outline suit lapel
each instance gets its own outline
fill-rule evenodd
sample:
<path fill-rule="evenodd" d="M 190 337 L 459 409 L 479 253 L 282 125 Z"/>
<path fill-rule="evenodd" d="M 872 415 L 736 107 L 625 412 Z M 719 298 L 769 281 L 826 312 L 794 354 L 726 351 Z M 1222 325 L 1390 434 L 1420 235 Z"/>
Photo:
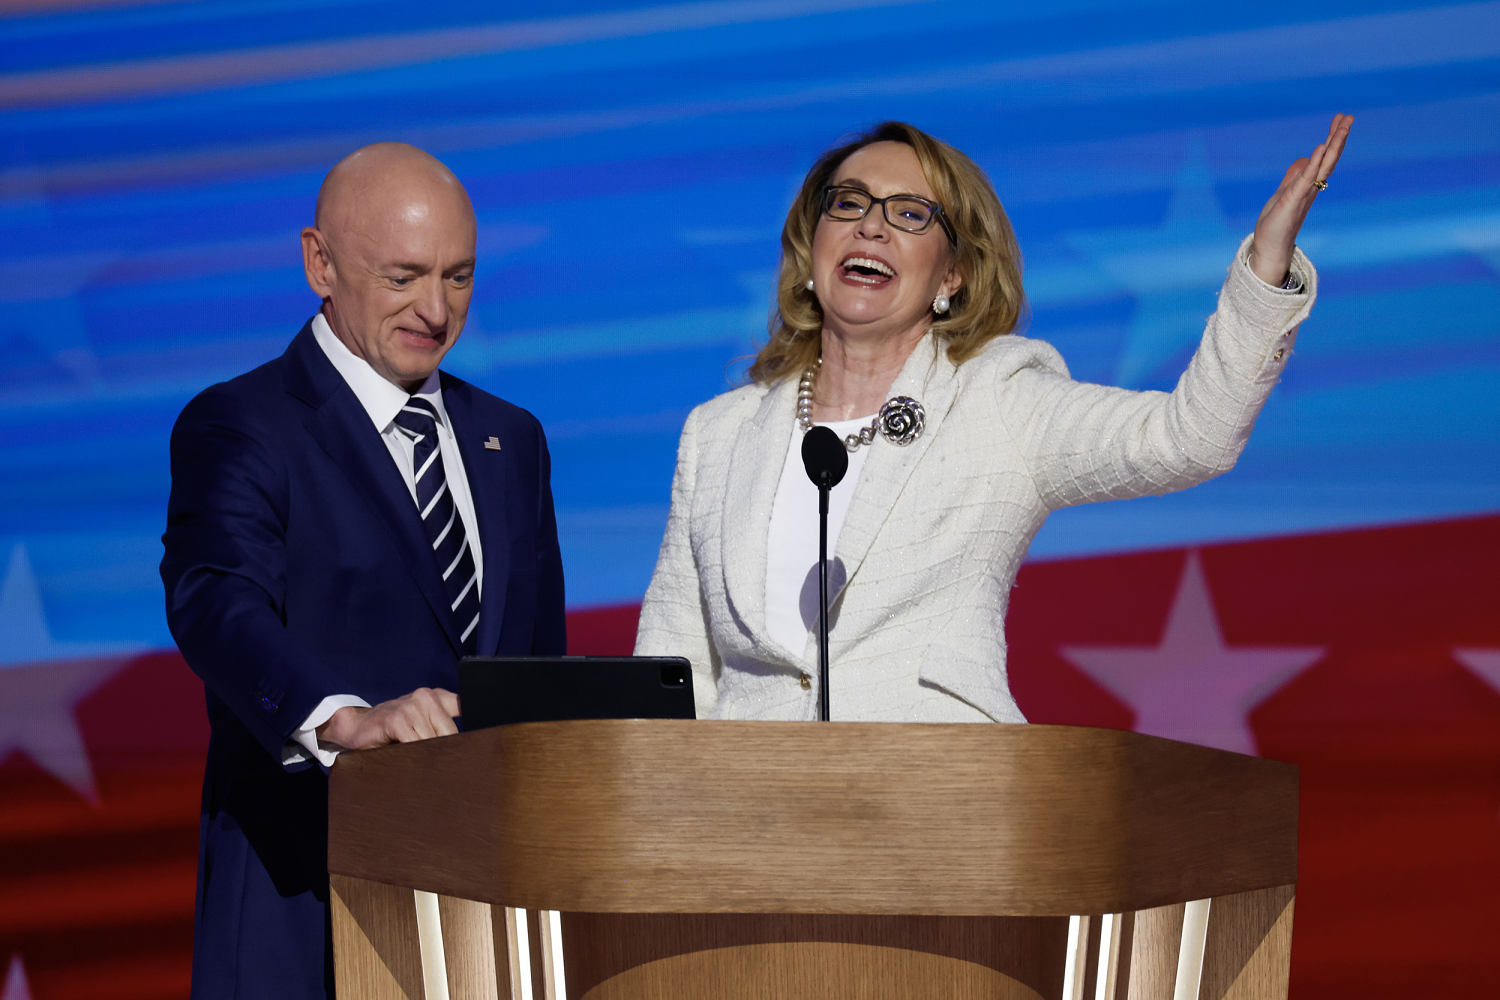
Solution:
<path fill-rule="evenodd" d="M 787 378 L 773 386 L 760 400 L 754 415 L 740 425 L 731 445 L 721 526 L 724 584 L 729 608 L 758 648 L 767 649 L 765 598 L 770 521 L 777 488 L 794 428 L 797 379 Z"/>
<path fill-rule="evenodd" d="M 890 396 L 909 396 L 921 403 L 926 414 L 923 435 L 907 447 L 897 446 L 877 436 L 863 467 L 833 554 L 842 561 L 846 571 L 844 587 L 853 579 L 902 493 L 909 488 L 913 472 L 936 437 L 955 400 L 958 385 L 956 368 L 948 359 L 940 344 L 936 355 L 930 335 L 918 344 L 892 385 Z M 839 594 L 830 595 L 830 603 L 837 601 Z"/>
<path fill-rule="evenodd" d="M 419 515 L 408 488 L 365 410 L 318 346 L 309 326 L 303 329 L 286 353 L 289 364 L 289 391 L 311 407 L 305 424 L 311 437 L 369 502 L 386 529 L 391 543 L 404 553 L 403 564 L 457 653 L 459 646 L 449 602 Z"/>
<path fill-rule="evenodd" d="M 510 475 L 514 455 L 520 454 L 519 445 L 508 438 L 509 426 L 483 426 L 474 409 L 472 389 L 466 384 L 442 375 L 444 406 L 451 421 L 473 502 L 483 561 L 480 619 L 475 648 L 478 655 L 493 655 L 498 648 L 510 574 L 509 555 Z M 491 436 L 496 436 L 502 447 L 498 450 L 484 448 L 483 441 Z"/>

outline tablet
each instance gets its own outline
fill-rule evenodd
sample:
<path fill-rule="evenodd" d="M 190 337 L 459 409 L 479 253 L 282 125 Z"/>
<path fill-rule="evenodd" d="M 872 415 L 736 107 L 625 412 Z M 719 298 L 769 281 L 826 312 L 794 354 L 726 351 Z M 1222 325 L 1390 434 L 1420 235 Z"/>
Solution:
<path fill-rule="evenodd" d="M 464 731 L 517 722 L 595 719 L 644 718 L 695 719 L 691 664 L 683 657 L 597 656 L 565 657 L 467 657 L 459 665 L 460 726 Z"/>

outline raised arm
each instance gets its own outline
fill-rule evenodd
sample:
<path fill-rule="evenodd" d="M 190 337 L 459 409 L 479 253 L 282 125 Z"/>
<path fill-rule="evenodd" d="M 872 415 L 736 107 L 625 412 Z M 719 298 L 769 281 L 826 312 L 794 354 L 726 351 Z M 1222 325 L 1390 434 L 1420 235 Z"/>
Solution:
<path fill-rule="evenodd" d="M 1336 115 L 1326 141 L 1292 164 L 1259 216 L 1254 232 L 1238 252 L 1195 356 L 1172 393 L 1140 392 L 1083 384 L 1043 370 L 1021 373 L 1014 382 L 1027 430 L 1024 437 L 1042 497 L 1052 506 L 1168 492 L 1196 484 L 1230 469 L 1242 451 L 1262 404 L 1281 374 L 1316 291 L 1316 274 L 1294 243 L 1311 206 L 1343 149 L 1353 117 Z"/>

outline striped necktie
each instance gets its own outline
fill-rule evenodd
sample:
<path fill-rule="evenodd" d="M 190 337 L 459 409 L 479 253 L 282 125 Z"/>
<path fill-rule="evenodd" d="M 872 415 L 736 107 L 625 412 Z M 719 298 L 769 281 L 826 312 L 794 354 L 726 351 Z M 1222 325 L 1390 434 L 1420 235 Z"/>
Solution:
<path fill-rule="evenodd" d="M 476 567 L 463 524 L 448 486 L 437 438 L 437 414 L 431 402 L 413 395 L 395 417 L 395 425 L 413 442 L 416 502 L 439 570 L 442 574 L 463 653 L 467 655 L 474 653 L 479 610 L 479 592 Z"/>

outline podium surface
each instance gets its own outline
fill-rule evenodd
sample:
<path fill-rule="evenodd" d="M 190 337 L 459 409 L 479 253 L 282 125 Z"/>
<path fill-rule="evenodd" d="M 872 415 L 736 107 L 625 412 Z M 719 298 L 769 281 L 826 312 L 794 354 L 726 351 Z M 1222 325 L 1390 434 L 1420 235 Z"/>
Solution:
<path fill-rule="evenodd" d="M 1285 997 L 1296 858 L 1297 776 L 1293 766 L 1121 731 L 1049 726 L 652 721 L 528 723 L 342 756 L 332 775 L 329 858 L 335 901 L 335 958 L 341 996 L 481 997 L 566 996 L 747 996 Z"/>

